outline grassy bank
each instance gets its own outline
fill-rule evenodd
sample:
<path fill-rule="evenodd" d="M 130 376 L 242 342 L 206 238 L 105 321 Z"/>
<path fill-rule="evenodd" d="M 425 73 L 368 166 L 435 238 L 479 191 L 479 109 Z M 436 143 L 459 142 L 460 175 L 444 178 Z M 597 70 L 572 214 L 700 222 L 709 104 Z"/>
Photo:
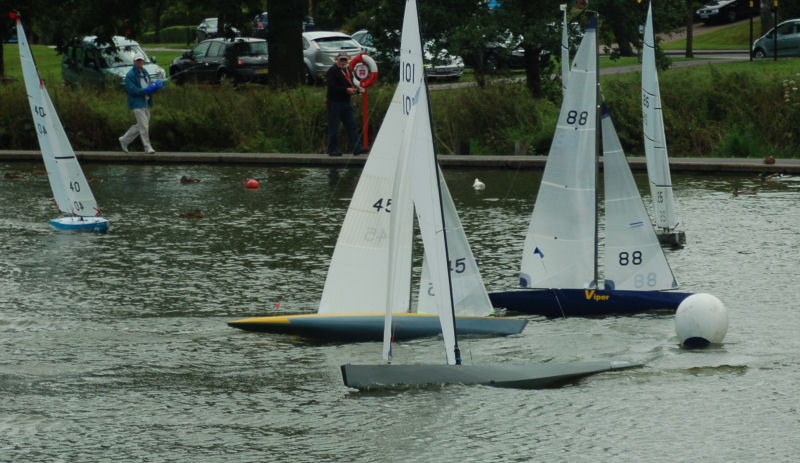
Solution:
<path fill-rule="evenodd" d="M 753 18 L 753 37 L 751 41 L 750 36 L 750 26 L 749 21 L 741 22 L 709 32 L 693 36 L 693 50 L 750 50 L 753 41 L 761 36 L 761 27 L 760 18 Z M 686 46 L 686 39 L 679 39 L 661 43 L 662 48 L 666 50 L 685 50 Z"/>
<path fill-rule="evenodd" d="M 761 156 L 800 157 L 796 127 L 800 126 L 799 59 L 773 61 L 769 60 L 673 69 L 660 74 L 667 138 L 671 156 Z M 173 86 L 157 95 L 151 126 L 153 143 L 160 151 L 324 152 L 326 131 L 325 88 L 305 87 L 280 92 L 261 86 L 246 86 L 234 89 L 190 85 L 183 87 Z M 560 92 L 553 92 L 553 101 L 531 99 L 522 83 L 431 92 L 437 142 L 441 153 L 454 153 L 459 145 L 468 142 L 471 154 L 513 154 L 515 141 L 530 142 L 530 154 L 547 154 L 560 104 Z M 118 150 L 117 139 L 134 121 L 127 108 L 122 90 L 69 89 L 58 84 L 59 78 L 48 80 L 52 98 L 76 150 Z M 641 154 L 640 73 L 602 77 L 602 85 L 624 147 L 629 154 Z M 22 82 L 14 82 L 0 86 L 0 147 L 7 149 L 38 149 Z M 393 85 L 382 85 L 370 91 L 369 135 L 374 138 L 392 96 Z M 359 126 L 360 101 L 355 109 Z"/>

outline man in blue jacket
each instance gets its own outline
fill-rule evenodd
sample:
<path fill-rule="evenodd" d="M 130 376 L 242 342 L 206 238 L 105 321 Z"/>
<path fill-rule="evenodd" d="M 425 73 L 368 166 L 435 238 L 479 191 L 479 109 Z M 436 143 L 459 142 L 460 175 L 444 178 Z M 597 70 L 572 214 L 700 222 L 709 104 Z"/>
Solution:
<path fill-rule="evenodd" d="M 128 109 L 134 112 L 136 122 L 119 140 L 122 150 L 128 153 L 128 146 L 136 137 L 140 136 L 146 153 L 151 154 L 155 153 L 149 138 L 149 124 L 150 116 L 149 107 L 153 106 L 152 94 L 162 86 L 160 81 L 151 82 L 148 73 L 144 68 L 145 57 L 139 52 L 134 59 L 134 66 L 126 73 L 125 85 L 127 96 Z"/>

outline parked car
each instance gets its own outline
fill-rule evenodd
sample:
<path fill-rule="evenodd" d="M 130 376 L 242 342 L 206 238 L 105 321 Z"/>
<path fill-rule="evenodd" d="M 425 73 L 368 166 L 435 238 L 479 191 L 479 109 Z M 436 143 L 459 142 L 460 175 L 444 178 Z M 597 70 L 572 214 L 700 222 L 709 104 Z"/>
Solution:
<path fill-rule="evenodd" d="M 125 76 L 134 64 L 134 55 L 139 54 L 144 55 L 146 60 L 144 67 L 152 79 L 159 79 L 166 85 L 168 81 L 165 70 L 161 67 L 155 64 L 156 58 L 149 58 L 137 42 L 118 35 L 112 38 L 115 49 L 109 44 L 98 44 L 95 36 L 87 36 L 81 39 L 73 41 L 67 48 L 62 57 L 62 77 L 64 81 L 72 85 L 124 85 Z"/>
<path fill-rule="evenodd" d="M 198 26 L 196 30 L 196 42 L 198 43 L 207 39 L 219 37 L 222 35 L 218 28 L 218 17 L 205 18 Z M 234 33 L 234 35 L 239 36 L 239 30 L 232 26 L 231 29 Z"/>
<path fill-rule="evenodd" d="M 777 27 L 777 56 L 800 56 L 800 19 L 792 19 L 780 23 Z M 776 40 L 775 35 L 775 28 L 771 28 L 766 34 L 754 41 L 752 48 L 753 57 L 760 58 L 771 57 L 775 54 L 774 50 Z"/>
<path fill-rule="evenodd" d="M 698 19 L 706 23 L 716 23 L 733 22 L 737 20 L 751 17 L 758 14 L 758 7 L 750 8 L 749 4 L 749 0 L 714 0 L 695 11 Z"/>
<path fill-rule="evenodd" d="M 350 36 L 341 32 L 323 31 L 310 31 L 302 33 L 305 79 L 308 84 L 313 84 L 322 80 L 330 67 L 334 64 L 336 55 L 341 52 L 347 53 L 351 58 L 356 56 L 362 52 L 362 46 Z"/>
<path fill-rule="evenodd" d="M 251 33 L 251 36 L 266 39 L 268 31 L 268 12 L 264 12 L 254 17 Z M 311 31 L 315 30 L 315 26 L 314 19 L 310 16 L 305 16 L 302 22 L 302 31 Z"/>
<path fill-rule="evenodd" d="M 174 59 L 170 65 L 170 77 L 176 84 L 182 84 L 187 81 L 209 82 L 223 84 L 232 84 L 244 82 L 256 82 L 263 83 L 267 81 L 269 71 L 267 42 L 263 39 L 251 38 L 237 38 L 232 40 L 221 38 L 214 38 L 202 42 L 193 49 Z"/>
<path fill-rule="evenodd" d="M 463 75 L 464 65 L 463 59 L 459 56 L 452 55 L 445 49 L 440 50 L 438 54 L 434 55 L 431 51 L 434 47 L 433 42 L 429 41 L 423 45 L 426 73 L 428 78 L 436 78 L 457 80 Z M 362 47 L 365 53 L 369 55 L 381 58 L 380 54 L 374 46 L 372 36 L 370 32 L 366 30 L 360 30 L 353 34 L 353 39 L 357 41 Z M 398 59 L 396 55 L 391 58 L 396 62 Z M 396 49 L 392 53 L 397 54 Z"/>

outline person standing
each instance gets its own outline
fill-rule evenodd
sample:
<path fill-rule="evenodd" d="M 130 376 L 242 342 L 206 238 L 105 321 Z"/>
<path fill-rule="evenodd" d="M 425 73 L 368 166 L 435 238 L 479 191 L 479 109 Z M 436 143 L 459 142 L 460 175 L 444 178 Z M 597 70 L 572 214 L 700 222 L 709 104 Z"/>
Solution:
<path fill-rule="evenodd" d="M 344 126 L 354 155 L 359 155 L 369 151 L 362 145 L 357 135 L 353 108 L 350 100 L 351 96 L 361 92 L 361 88 L 353 82 L 355 78 L 352 71 L 348 66 L 349 56 L 341 51 L 336 57 L 336 61 L 326 73 L 327 87 L 328 133 L 327 151 L 329 156 L 341 156 L 338 147 L 338 129 L 341 122 Z"/>
<path fill-rule="evenodd" d="M 160 88 L 162 84 L 158 79 L 151 83 L 148 73 L 144 68 L 145 58 L 141 53 L 137 53 L 134 58 L 134 65 L 126 75 L 125 81 L 128 109 L 134 112 L 136 122 L 119 140 L 122 150 L 128 153 L 128 146 L 137 136 L 141 137 L 145 152 L 150 155 L 155 153 L 149 138 L 149 127 L 150 113 L 149 108 L 153 106 L 152 94 Z"/>

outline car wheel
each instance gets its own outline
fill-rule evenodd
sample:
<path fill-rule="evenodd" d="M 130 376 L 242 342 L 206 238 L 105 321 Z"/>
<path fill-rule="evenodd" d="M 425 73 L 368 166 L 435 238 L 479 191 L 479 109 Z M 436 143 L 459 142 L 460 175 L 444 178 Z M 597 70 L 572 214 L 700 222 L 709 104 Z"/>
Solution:
<path fill-rule="evenodd" d="M 307 68 L 309 67 L 304 67 L 304 79 L 306 84 L 309 85 L 315 85 L 316 81 L 313 75 L 309 69 Z"/>
<path fill-rule="evenodd" d="M 493 74 L 498 70 L 499 66 L 499 58 L 496 54 L 492 53 L 486 59 L 486 67 L 485 72 Z"/>
<path fill-rule="evenodd" d="M 184 77 L 180 71 L 176 68 L 170 68 L 170 80 L 178 85 L 182 85 L 184 82 Z"/>
<path fill-rule="evenodd" d="M 222 86 L 230 87 L 234 85 L 235 81 L 233 77 L 225 70 L 221 70 L 218 74 L 218 83 Z"/>
<path fill-rule="evenodd" d="M 766 58 L 766 53 L 764 49 L 759 48 L 755 50 L 754 56 L 755 58 L 760 59 Z"/>

